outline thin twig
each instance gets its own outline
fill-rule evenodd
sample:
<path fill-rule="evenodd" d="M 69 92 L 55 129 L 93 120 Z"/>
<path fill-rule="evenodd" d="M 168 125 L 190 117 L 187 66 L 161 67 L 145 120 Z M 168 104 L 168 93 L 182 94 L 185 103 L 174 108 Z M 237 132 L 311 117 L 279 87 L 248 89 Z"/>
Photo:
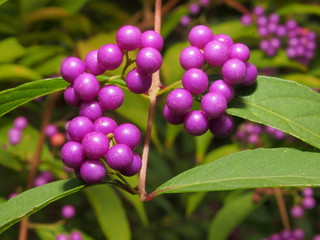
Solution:
<path fill-rule="evenodd" d="M 290 230 L 290 225 L 286 208 L 285 203 L 284 201 L 282 192 L 280 188 L 274 188 L 274 191 L 276 198 L 279 210 L 282 222 L 285 229 Z"/>
<path fill-rule="evenodd" d="M 232 7 L 243 14 L 251 14 L 251 11 L 244 6 L 242 4 L 235 0 L 224 0 L 224 2 L 228 5 Z"/>

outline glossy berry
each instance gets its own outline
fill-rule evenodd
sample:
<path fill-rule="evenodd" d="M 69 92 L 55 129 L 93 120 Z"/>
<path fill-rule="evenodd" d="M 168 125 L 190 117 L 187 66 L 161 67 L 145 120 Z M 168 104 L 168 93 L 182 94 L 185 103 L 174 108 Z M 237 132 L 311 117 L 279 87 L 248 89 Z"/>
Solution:
<path fill-rule="evenodd" d="M 76 78 L 80 75 L 85 72 L 85 65 L 81 59 L 74 57 L 69 57 L 65 59 L 64 59 L 61 65 L 60 71 L 61 75 L 66 81 L 71 83 L 72 84 Z"/>
<path fill-rule="evenodd" d="M 142 166 L 142 162 L 141 158 L 137 153 L 133 153 L 133 159 L 132 164 L 128 167 L 120 171 L 120 173 L 126 176 L 132 176 L 138 174 Z"/>
<path fill-rule="evenodd" d="M 70 240 L 67 234 L 60 234 L 56 236 L 55 240 Z"/>
<path fill-rule="evenodd" d="M 226 82 L 222 80 L 216 80 L 210 85 L 209 92 L 213 92 L 218 93 L 224 96 L 227 102 L 230 102 L 234 96 L 234 90 L 233 86 Z"/>
<path fill-rule="evenodd" d="M 107 85 L 102 88 L 101 89 L 98 95 L 99 102 L 101 106 L 104 110 L 114 110 L 118 108 L 122 105 L 124 98 L 124 94 L 121 88 L 115 85 Z"/>
<path fill-rule="evenodd" d="M 229 47 L 224 43 L 220 41 L 214 40 L 211 41 L 205 45 L 204 50 L 204 59 L 212 66 L 222 66 L 229 58 Z"/>
<path fill-rule="evenodd" d="M 79 115 L 82 116 L 89 118 L 92 121 L 94 121 L 99 118 L 103 116 L 103 110 L 99 102 L 95 100 L 90 100 L 92 101 L 85 101 L 81 103 L 79 111 Z"/>
<path fill-rule="evenodd" d="M 74 90 L 73 86 L 68 86 L 64 91 L 64 98 L 65 102 L 71 106 L 76 107 L 80 106 L 81 100 L 76 94 Z"/>
<path fill-rule="evenodd" d="M 142 48 L 138 53 L 136 59 L 136 63 L 137 67 L 139 70 L 140 71 L 147 74 L 149 73 L 153 73 L 160 69 L 160 68 L 162 64 L 162 57 L 159 51 L 155 49 L 150 47 L 145 47 L 147 48 Z"/>
<path fill-rule="evenodd" d="M 84 62 L 85 66 L 88 71 L 94 75 L 100 75 L 104 73 L 104 70 L 100 65 L 98 61 L 98 50 L 92 50 L 87 54 L 85 59 Z"/>
<path fill-rule="evenodd" d="M 98 80 L 97 79 L 93 74 L 87 73 L 83 73 L 76 78 L 73 85 L 74 90 L 77 96 L 82 100 L 87 101 L 92 100 L 97 96 L 100 89 L 100 85 Z"/>
<path fill-rule="evenodd" d="M 52 124 L 48 124 L 45 128 L 45 132 L 46 136 L 50 137 L 57 133 L 58 131 L 58 129 L 56 125 Z"/>
<path fill-rule="evenodd" d="M 197 25 L 191 29 L 188 35 L 188 39 L 191 45 L 193 46 L 201 49 L 204 48 L 207 43 L 213 40 L 213 34 L 211 30 L 211 29 L 204 25 Z"/>
<path fill-rule="evenodd" d="M 240 60 L 244 62 L 248 61 L 250 57 L 250 51 L 248 47 L 244 44 L 240 43 L 236 43 L 230 46 L 230 58 L 235 58 Z"/>
<path fill-rule="evenodd" d="M 75 208 L 71 205 L 66 205 L 62 207 L 61 212 L 62 217 L 68 219 L 73 218 L 75 214 Z"/>
<path fill-rule="evenodd" d="M 167 105 L 166 104 L 163 110 L 163 115 L 165 119 L 168 123 L 176 125 L 179 124 L 183 123 L 184 119 L 186 114 L 176 114 L 172 111 L 169 109 Z"/>
<path fill-rule="evenodd" d="M 19 144 L 21 141 L 22 137 L 22 133 L 20 129 L 12 128 L 8 131 L 8 136 L 10 144 L 14 146 L 15 145 Z"/>
<path fill-rule="evenodd" d="M 121 64 L 122 63 L 124 54 L 123 53 L 121 49 L 115 44 L 107 44 L 103 46 L 98 50 L 98 57 L 97 55 L 98 61 L 99 63 L 102 68 L 106 70 L 113 70 L 119 67 Z"/>
<path fill-rule="evenodd" d="M 295 205 L 297 206 L 293 206 L 290 211 L 291 216 L 294 218 L 301 218 L 304 214 L 304 209 L 299 205 Z"/>
<path fill-rule="evenodd" d="M 152 30 L 148 30 L 144 32 L 143 32 L 141 36 L 141 47 L 144 48 L 149 47 L 157 49 L 155 50 L 161 51 L 163 47 L 163 40 L 162 36 L 158 33 Z"/>
<path fill-rule="evenodd" d="M 52 146 L 59 147 L 63 145 L 66 139 L 64 134 L 60 132 L 58 132 L 56 133 L 50 137 L 50 142 Z"/>
<path fill-rule="evenodd" d="M 134 26 L 130 25 L 126 25 L 126 26 L 121 27 L 118 31 L 116 35 L 116 41 L 118 45 L 122 50 L 131 51 L 137 49 L 141 47 L 141 33 L 140 29 Z"/>
<path fill-rule="evenodd" d="M 246 62 L 247 71 L 245 79 L 241 84 L 241 85 L 246 86 L 253 85 L 251 84 L 255 83 L 258 75 L 258 70 L 254 64 L 248 62 L 247 64 Z"/>
<path fill-rule="evenodd" d="M 82 144 L 78 142 L 72 141 L 68 141 L 70 142 L 65 143 L 62 148 L 61 151 L 61 158 L 64 164 L 69 167 L 72 168 L 79 168 L 84 161 L 85 160 L 85 156 L 83 151 Z"/>
<path fill-rule="evenodd" d="M 26 118 L 22 116 L 15 118 L 14 123 L 13 121 L 14 128 L 21 130 L 25 129 L 27 127 L 28 123 L 28 122 L 27 118 Z"/>
<path fill-rule="evenodd" d="M 88 133 L 93 131 L 93 124 L 91 120 L 86 117 L 79 116 L 71 120 L 69 124 L 68 123 L 68 127 L 67 131 L 70 137 L 75 141 L 82 141 L 83 137 Z"/>
<path fill-rule="evenodd" d="M 202 99 L 201 102 L 201 109 L 204 114 L 208 117 L 211 118 L 218 118 L 222 116 L 225 112 L 227 108 L 227 102 L 224 96 L 219 93 L 214 92 L 210 92 L 206 94 L 205 94 Z"/>
<path fill-rule="evenodd" d="M 231 37 L 225 34 L 218 34 L 214 35 L 213 41 L 214 40 L 219 41 L 225 43 L 229 48 L 232 44 L 233 46 L 233 41 Z"/>
<path fill-rule="evenodd" d="M 120 144 L 124 144 L 131 148 L 133 151 L 140 143 L 141 139 L 141 135 L 140 130 L 134 125 L 129 123 L 125 123 L 120 125 L 114 130 L 114 137 L 117 143 Z"/>
<path fill-rule="evenodd" d="M 126 84 L 129 90 L 134 93 L 139 94 L 141 94 L 147 92 L 151 86 L 152 82 L 152 78 L 150 74 L 144 74 L 144 73 L 137 70 L 138 69 L 134 69 L 129 72 L 128 73 L 125 80 L 126 80 Z"/>
<path fill-rule="evenodd" d="M 109 146 L 109 139 L 102 133 L 100 132 L 95 131 L 87 133 L 83 138 L 82 143 L 82 145 L 85 156 L 91 159 L 98 159 L 104 157 L 104 155 L 108 152 Z"/>
<path fill-rule="evenodd" d="M 98 160 L 86 160 L 82 165 L 80 169 L 80 173 L 81 179 L 85 181 L 86 183 L 93 184 L 101 182 L 105 177 L 106 175 L 106 170 L 103 164 L 103 163 Z"/>
<path fill-rule="evenodd" d="M 201 111 L 195 110 L 190 112 L 185 116 L 184 121 L 185 122 L 183 122 L 185 130 L 192 135 L 197 136 L 203 135 L 208 129 L 209 127 L 209 121 L 207 117 Z"/>
<path fill-rule="evenodd" d="M 312 209 L 316 206 L 316 202 L 315 198 L 311 197 L 305 197 L 302 199 L 302 203 L 301 204 L 303 208 L 308 209 Z"/>
<path fill-rule="evenodd" d="M 82 240 L 83 238 L 82 239 L 82 234 L 79 232 L 75 231 L 71 233 L 70 236 L 70 240 Z"/>
<path fill-rule="evenodd" d="M 119 144 L 119 143 L 111 147 L 106 155 L 106 161 L 109 167 L 117 171 L 120 171 L 130 167 L 133 161 L 133 153 L 131 149 L 131 148 L 124 144 Z"/>
<path fill-rule="evenodd" d="M 169 109 L 173 112 L 180 115 L 185 114 L 190 111 L 193 101 L 192 96 L 190 92 L 184 89 L 180 88 L 181 89 L 176 89 L 170 92 L 167 98 L 167 99 L 166 103 Z"/>
<path fill-rule="evenodd" d="M 180 65 L 186 70 L 193 68 L 201 68 L 204 62 L 204 59 L 203 54 L 199 48 L 193 46 L 189 46 L 182 50 L 182 51 L 180 54 L 179 61 L 180 59 Z"/>
<path fill-rule="evenodd" d="M 221 117 L 216 119 L 211 119 L 209 123 L 209 130 L 217 137 L 224 137 L 228 135 L 232 132 L 234 124 L 233 121 L 232 117 L 229 115 L 225 114 Z"/>
<path fill-rule="evenodd" d="M 247 74 L 247 68 L 244 62 L 238 59 L 230 59 L 224 64 L 223 64 L 221 72 L 223 77 L 223 80 L 227 82 L 232 85 L 240 84 L 240 83 L 244 82 L 245 79 Z"/>
<path fill-rule="evenodd" d="M 113 133 L 114 129 L 118 126 L 116 122 L 111 118 L 107 117 L 101 117 L 97 119 L 96 119 L 93 124 L 94 130 L 95 131 L 101 132 L 106 135 L 110 133 Z"/>
<path fill-rule="evenodd" d="M 209 82 L 207 74 L 202 70 L 197 68 L 191 68 L 184 73 L 182 77 L 182 84 L 184 88 L 192 94 L 200 94 L 204 92 L 208 87 Z"/>

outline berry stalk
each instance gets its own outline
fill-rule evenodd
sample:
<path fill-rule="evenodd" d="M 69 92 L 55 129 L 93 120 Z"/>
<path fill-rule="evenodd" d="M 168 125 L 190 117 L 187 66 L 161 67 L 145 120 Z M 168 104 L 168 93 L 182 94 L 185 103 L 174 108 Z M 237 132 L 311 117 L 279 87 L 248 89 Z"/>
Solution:
<path fill-rule="evenodd" d="M 283 224 L 285 229 L 289 230 L 291 229 L 290 226 L 288 216 L 286 209 L 285 203 L 283 197 L 282 192 L 280 188 L 274 188 L 274 191 L 276 198 L 279 210 L 281 218 Z"/>

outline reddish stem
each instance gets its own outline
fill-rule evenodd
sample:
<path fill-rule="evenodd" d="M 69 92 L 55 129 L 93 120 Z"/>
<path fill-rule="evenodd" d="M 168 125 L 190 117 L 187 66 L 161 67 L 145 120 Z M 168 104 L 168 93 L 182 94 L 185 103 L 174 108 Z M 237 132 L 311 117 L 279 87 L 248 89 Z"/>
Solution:
<path fill-rule="evenodd" d="M 285 229 L 290 230 L 290 225 L 286 208 L 285 203 L 282 192 L 280 188 L 274 188 L 274 191 L 276 198 L 279 210 L 281 218 L 283 224 Z"/>

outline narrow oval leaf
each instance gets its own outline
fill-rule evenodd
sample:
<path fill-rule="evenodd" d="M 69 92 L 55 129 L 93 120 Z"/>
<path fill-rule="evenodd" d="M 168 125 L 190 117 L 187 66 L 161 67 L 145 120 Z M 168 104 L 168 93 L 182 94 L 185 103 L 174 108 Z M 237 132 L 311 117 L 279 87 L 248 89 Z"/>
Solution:
<path fill-rule="evenodd" d="M 107 185 L 95 185 L 85 190 L 86 195 L 87 195 L 89 200 L 95 211 L 98 221 L 103 232 L 107 239 L 112 240 L 131 240 L 131 234 L 129 225 L 127 217 L 124 209 L 120 199 L 111 187 Z"/>
<path fill-rule="evenodd" d="M 0 53 L 1 51 L 0 59 L 0 63 L 9 62 L 10 62 L 20 57 L 25 53 L 26 49 L 20 44 L 16 38 L 12 37 L 4 39 L 0 43 Z"/>
<path fill-rule="evenodd" d="M 281 15 L 282 15 L 291 14 L 289 15 L 296 14 L 313 14 L 320 15 L 320 6 L 314 4 L 310 4 L 294 3 L 295 4 L 286 5 L 283 7 L 277 10 L 277 13 Z"/>
<path fill-rule="evenodd" d="M 255 27 L 253 26 L 243 26 L 239 20 L 230 20 L 232 21 L 228 21 L 221 23 L 213 25 L 210 27 L 214 34 L 226 34 L 235 40 L 243 37 L 258 38 L 258 35 Z"/>
<path fill-rule="evenodd" d="M 259 76 L 257 82 L 254 86 L 237 89 L 237 95 L 232 102 L 231 102 L 227 111 L 230 114 L 256 122 L 274 127 L 298 138 L 320 149 L 320 94 L 307 87 L 292 81 L 289 81 L 277 78 L 263 76 Z"/>
<path fill-rule="evenodd" d="M 213 191 L 251 188 L 284 187 L 307 186 L 315 187 L 320 185 L 320 153 L 300 151 L 296 149 L 285 148 L 269 149 L 259 149 L 242 151 L 203 165 L 188 170 L 180 174 L 158 187 L 154 193 L 150 194 L 152 196 L 167 193 L 197 192 L 206 191 Z"/>
<path fill-rule="evenodd" d="M 299 83 L 309 87 L 312 88 L 320 89 L 320 78 L 312 75 L 297 73 L 293 73 L 291 74 L 287 74 L 279 76 L 284 79 L 295 81 Z"/>
<path fill-rule="evenodd" d="M 8 228 L 14 224 L 18 222 L 24 218 L 36 212 L 44 207 L 50 203 L 62 198 L 66 196 L 79 191 L 85 186 L 83 182 L 77 179 L 69 179 L 67 180 L 62 180 L 43 185 L 39 187 L 33 188 L 22 193 L 12 198 L 6 202 L 0 205 L 1 218 L 0 219 L 0 234 Z"/>
<path fill-rule="evenodd" d="M 41 76 L 36 72 L 27 67 L 21 65 L 13 64 L 4 64 L 0 65 L 0 80 L 24 81 L 27 80 L 36 80 L 41 78 Z"/>
<path fill-rule="evenodd" d="M 4 150 L 1 146 L 0 148 L 0 165 L 1 165 L 12 170 L 18 171 L 22 169 L 22 162 L 21 162 L 10 152 L 6 150 Z"/>
<path fill-rule="evenodd" d="M 198 163 L 202 163 L 203 159 L 204 161 L 205 154 L 213 138 L 213 136 L 211 132 L 207 131 L 206 133 L 200 136 L 196 137 L 195 136 L 196 148 L 196 162 Z"/>

